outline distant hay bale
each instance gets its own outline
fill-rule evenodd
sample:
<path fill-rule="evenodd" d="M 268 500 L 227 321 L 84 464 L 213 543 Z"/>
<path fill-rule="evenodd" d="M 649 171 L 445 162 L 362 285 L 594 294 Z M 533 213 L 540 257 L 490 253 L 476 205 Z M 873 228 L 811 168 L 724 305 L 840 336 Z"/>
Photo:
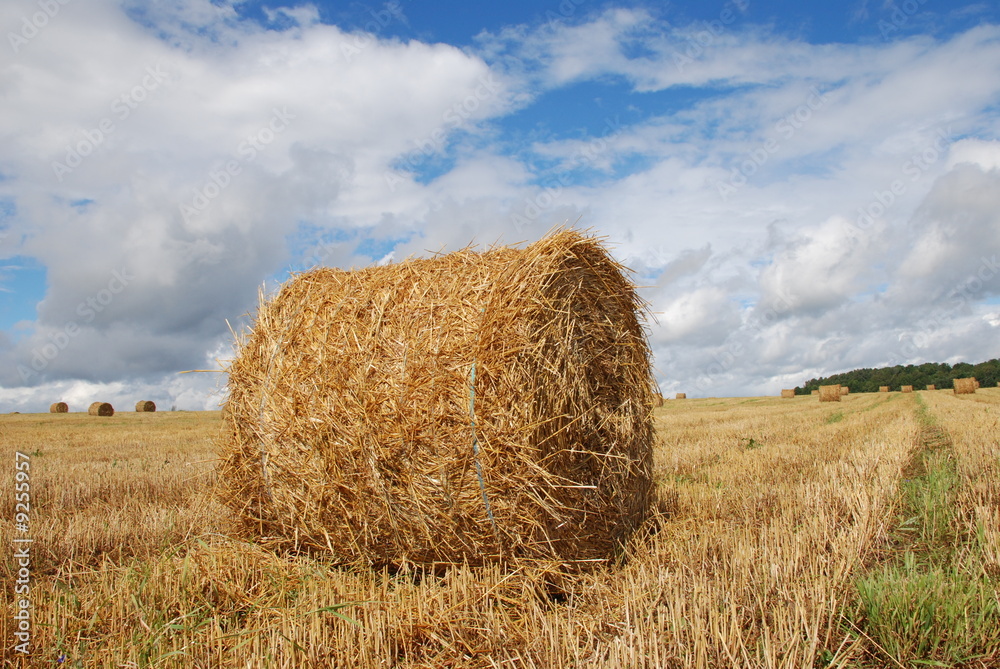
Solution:
<path fill-rule="evenodd" d="M 136 412 L 156 412 L 156 406 L 153 401 L 138 401 L 135 407 Z"/>
<path fill-rule="evenodd" d="M 676 393 L 675 399 L 686 399 L 686 393 L 681 392 L 677 392 L 679 393 Z"/>
<path fill-rule="evenodd" d="M 795 393 L 794 389 L 781 389 L 781 398 L 795 398 Z"/>
<path fill-rule="evenodd" d="M 847 386 L 841 386 L 840 391 L 842 396 L 850 394 L 849 393 L 849 387 Z"/>
<path fill-rule="evenodd" d="M 68 413 L 68 404 L 64 402 L 57 402 L 50 405 L 50 413 Z"/>
<path fill-rule="evenodd" d="M 977 378 L 973 378 L 974 384 L 976 389 L 979 389 L 980 387 L 980 383 Z"/>
<path fill-rule="evenodd" d="M 230 367 L 222 437 L 219 441 L 219 496 L 233 511 L 241 532 L 272 548 L 329 552 L 337 564 L 377 566 L 557 562 L 574 571 L 593 568 L 613 557 L 646 516 L 652 499 L 653 410 L 655 386 L 642 320 L 645 307 L 629 279 L 596 239 L 562 230 L 528 247 L 470 250 L 353 271 L 322 268 L 292 277 L 273 299 L 262 299 L 252 331 L 242 338 Z"/>
<path fill-rule="evenodd" d="M 911 385 L 903 385 L 905 386 L 901 386 L 901 392 L 906 393 L 912 393 L 913 391 L 913 386 Z"/>
<path fill-rule="evenodd" d="M 889 386 L 880 386 L 879 388 L 879 392 L 882 392 L 887 393 L 891 390 Z"/>
<path fill-rule="evenodd" d="M 822 402 L 837 402 L 841 401 L 841 385 L 821 385 L 819 388 L 819 400 Z"/>
<path fill-rule="evenodd" d="M 936 385 L 934 384 L 929 384 L 926 386 L 926 390 L 931 391 L 937 390 L 936 389 Z"/>
<path fill-rule="evenodd" d="M 956 378 L 953 382 L 953 388 L 954 394 L 974 394 L 977 387 L 974 378 Z"/>
<path fill-rule="evenodd" d="M 813 390 L 811 391 L 811 395 L 817 396 L 821 393 L 820 392 L 817 388 L 817 390 Z"/>
<path fill-rule="evenodd" d="M 657 408 L 664 406 L 664 399 L 661 393 L 656 393 L 654 396 L 654 403 Z"/>
<path fill-rule="evenodd" d="M 88 409 L 88 414 L 94 416 L 113 416 L 114 412 L 113 406 L 111 404 L 103 402 L 93 402 Z"/>

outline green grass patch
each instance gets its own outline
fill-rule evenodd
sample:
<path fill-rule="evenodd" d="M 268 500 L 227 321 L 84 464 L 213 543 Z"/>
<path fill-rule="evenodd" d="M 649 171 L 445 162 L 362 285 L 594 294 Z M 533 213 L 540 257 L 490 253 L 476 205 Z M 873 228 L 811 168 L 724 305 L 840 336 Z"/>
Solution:
<path fill-rule="evenodd" d="M 907 551 L 900 564 L 885 566 L 856 583 L 865 632 L 883 653 L 904 666 L 954 666 L 993 656 L 1000 651 L 1000 611 L 995 590 L 981 574 L 973 574 L 957 565 L 936 566 L 926 564 L 918 553 Z"/>
<path fill-rule="evenodd" d="M 1000 655 L 1000 599 L 997 595 L 997 580 L 986 573 L 974 537 L 962 537 L 956 506 L 961 481 L 952 455 L 950 437 L 938 425 L 920 395 L 915 395 L 916 415 L 921 425 L 921 445 L 905 468 L 899 490 L 900 517 L 889 539 L 890 557 L 855 581 L 857 607 L 848 625 L 870 641 L 869 650 L 878 660 L 870 666 L 884 666 L 887 658 L 897 667 L 957 666 Z"/>
<path fill-rule="evenodd" d="M 833 413 L 826 417 L 825 422 L 827 424 L 831 424 L 839 422 L 844 419 L 844 414 L 841 410 Z"/>

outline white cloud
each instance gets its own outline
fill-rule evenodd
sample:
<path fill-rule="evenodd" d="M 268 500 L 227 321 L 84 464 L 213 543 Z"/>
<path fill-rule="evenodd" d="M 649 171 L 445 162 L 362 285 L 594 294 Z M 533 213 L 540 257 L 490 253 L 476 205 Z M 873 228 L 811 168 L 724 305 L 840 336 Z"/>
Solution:
<path fill-rule="evenodd" d="M 239 17 L 232 4 L 199 0 L 122 6 L 106 0 L 68 6 L 0 68 L 0 89 L 19 104 L 0 106 L 0 200 L 16 202 L 16 215 L 4 220 L 3 257 L 32 256 L 47 268 L 47 291 L 35 322 L 0 336 L 0 402 L 42 407 L 63 392 L 82 399 L 103 393 L 124 401 L 136 394 L 203 407 L 207 382 L 172 371 L 206 366 L 205 355 L 229 341 L 227 324 L 255 306 L 257 286 L 311 256 L 342 267 L 465 245 L 537 239 L 555 224 L 575 221 L 608 236 L 616 256 L 635 268 L 659 321 L 650 331 L 664 390 L 706 394 L 771 393 L 817 374 L 898 361 L 997 356 L 995 308 L 986 308 L 1000 279 L 978 274 L 1000 249 L 998 208 L 1000 28 L 986 24 L 945 40 L 917 36 L 884 44 L 814 44 L 775 33 L 738 12 L 708 39 L 701 25 L 672 25 L 641 9 L 611 9 L 571 22 L 485 33 L 474 50 L 373 36 L 321 23 L 313 7 L 269 10 L 270 30 Z M 629 87 L 646 112 L 590 138 L 541 140 L 514 147 L 495 120 L 513 115 L 551 90 L 596 80 Z M 678 109 L 663 111 L 640 95 L 685 86 L 704 93 Z M 53 344 L 59 350 L 25 382 L 17 370 Z M 0 25 L 18 25 L 24 7 L 0 6 Z M 587 182 L 548 179 L 582 167 L 593 176 Z"/>

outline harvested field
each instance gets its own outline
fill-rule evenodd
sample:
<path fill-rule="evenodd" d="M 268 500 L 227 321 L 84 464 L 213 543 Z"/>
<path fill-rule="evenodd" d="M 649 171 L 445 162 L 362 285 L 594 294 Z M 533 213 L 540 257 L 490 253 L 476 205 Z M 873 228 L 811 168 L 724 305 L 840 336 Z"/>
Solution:
<path fill-rule="evenodd" d="M 653 475 L 659 512 L 630 542 L 624 562 L 558 581 L 543 568 L 506 572 L 496 567 L 457 567 L 445 573 L 334 568 L 320 557 L 271 550 L 233 538 L 234 518 L 214 497 L 215 467 L 213 443 L 222 424 L 219 413 L 122 413 L 101 422 L 80 414 L 0 415 L 0 456 L 13 463 L 19 451 L 30 461 L 34 633 L 30 666 L 117 666 L 277 668 L 310 666 L 389 667 L 851 667 L 866 669 L 924 664 L 959 665 L 958 659 L 1000 655 L 1000 624 L 995 603 L 1000 569 L 1000 486 L 997 475 L 999 388 L 975 393 L 854 394 L 834 405 L 767 398 L 694 399 L 657 409 Z M 14 499 L 7 495 L 1 525 L 6 537 L 13 535 Z M 934 611 L 929 627 L 910 623 L 916 610 Z M 0 569 L 8 584 L 18 577 L 9 558 Z M 0 633 L 11 640 L 10 615 L 0 617 Z M 0 603 L 11 612 L 13 592 L 5 587 Z M 10 666 L 19 666 L 8 646 L 3 657 Z M 966 666 L 991 666 L 971 659 Z"/>

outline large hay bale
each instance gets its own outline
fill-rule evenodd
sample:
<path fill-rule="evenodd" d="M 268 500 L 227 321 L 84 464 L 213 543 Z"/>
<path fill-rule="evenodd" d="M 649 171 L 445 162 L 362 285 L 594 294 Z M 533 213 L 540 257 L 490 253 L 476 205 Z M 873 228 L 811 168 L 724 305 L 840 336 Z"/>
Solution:
<path fill-rule="evenodd" d="M 135 408 L 136 412 L 156 412 L 156 406 L 153 401 L 138 401 Z"/>
<path fill-rule="evenodd" d="M 903 385 L 905 386 L 901 386 L 901 392 L 906 393 L 912 393 L 913 391 L 913 386 L 911 385 Z"/>
<path fill-rule="evenodd" d="M 937 390 L 936 389 L 936 385 L 934 384 L 929 384 L 926 386 L 926 390 L 931 391 Z"/>
<path fill-rule="evenodd" d="M 841 386 L 840 388 L 840 392 L 842 396 L 844 396 L 848 395 L 850 391 L 848 386 Z"/>
<path fill-rule="evenodd" d="M 101 402 L 93 402 L 88 409 L 88 414 L 95 416 L 113 416 L 114 412 L 113 406 L 109 403 Z"/>
<path fill-rule="evenodd" d="M 819 401 L 824 402 L 841 401 L 841 385 L 821 385 L 819 388 Z"/>
<path fill-rule="evenodd" d="M 795 393 L 794 389 L 781 389 L 781 398 L 795 398 Z"/>
<path fill-rule="evenodd" d="M 223 435 L 220 441 L 220 492 L 245 532 L 270 547 L 329 551 L 340 564 L 382 565 L 557 561 L 572 569 L 590 568 L 614 556 L 628 535 L 645 519 L 652 495 L 653 395 L 656 389 L 640 315 L 644 307 L 628 277 L 595 239 L 562 230 L 524 249 L 496 248 L 479 254 L 471 250 L 349 272 L 324 267 L 294 277 L 270 300 L 262 300 L 252 332 L 242 338 L 230 368 Z"/>
<path fill-rule="evenodd" d="M 881 392 L 888 393 L 890 390 L 889 386 L 880 386 L 879 388 L 879 392 Z"/>
<path fill-rule="evenodd" d="M 953 388 L 954 394 L 974 394 L 976 390 L 975 378 L 957 378 L 953 380 Z"/>
<path fill-rule="evenodd" d="M 50 405 L 50 413 L 68 413 L 68 404 L 64 402 L 57 402 Z"/>
<path fill-rule="evenodd" d="M 682 392 L 677 392 L 674 398 L 679 400 L 682 399 L 686 399 L 686 393 Z"/>

